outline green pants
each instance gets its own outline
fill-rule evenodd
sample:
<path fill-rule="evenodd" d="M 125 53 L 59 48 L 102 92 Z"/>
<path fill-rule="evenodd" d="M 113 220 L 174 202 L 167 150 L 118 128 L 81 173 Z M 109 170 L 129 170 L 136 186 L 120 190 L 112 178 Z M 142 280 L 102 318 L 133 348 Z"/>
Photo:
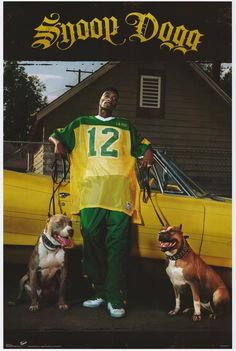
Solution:
<path fill-rule="evenodd" d="M 125 276 L 127 253 L 128 249 L 130 222 L 130 217 L 125 213 L 98 208 L 88 208 L 81 210 L 80 216 L 81 230 L 83 237 L 83 264 L 84 272 L 89 278 L 95 290 L 95 296 L 103 298 L 114 305 L 123 305 L 123 302 L 126 298 L 126 291 Z"/>

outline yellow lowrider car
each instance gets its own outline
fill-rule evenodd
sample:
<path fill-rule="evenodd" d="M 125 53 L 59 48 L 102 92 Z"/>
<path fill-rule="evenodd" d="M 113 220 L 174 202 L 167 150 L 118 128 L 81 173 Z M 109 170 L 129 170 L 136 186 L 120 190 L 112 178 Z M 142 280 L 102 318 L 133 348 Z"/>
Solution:
<path fill-rule="evenodd" d="M 151 199 L 146 196 L 146 201 L 143 200 L 143 189 L 140 198 L 143 223 L 139 225 L 132 225 L 132 245 L 131 250 L 132 254 L 140 257 L 156 259 L 164 259 L 164 254 L 159 250 L 157 236 L 162 225 L 156 213 L 164 220 L 173 225 L 182 224 L 183 231 L 189 236 L 189 242 L 192 247 L 208 264 L 221 267 L 231 267 L 232 252 L 231 239 L 231 199 L 215 196 L 205 192 L 193 182 L 170 160 L 156 150 L 154 155 L 155 163 L 151 169 L 147 181 L 151 190 Z M 48 212 L 48 208 L 53 189 L 52 177 L 48 176 L 10 171 L 6 170 L 4 174 L 4 243 L 6 260 L 18 261 L 20 249 L 33 246 L 44 227 Z M 61 210 L 70 216 L 70 181 L 63 181 L 55 194 L 55 209 L 58 214 Z M 78 246 L 82 245 L 82 239 L 79 227 L 79 216 L 72 216 L 75 232 L 75 242 Z M 139 177 L 142 189 L 143 186 L 143 177 Z M 139 168 L 137 168 L 138 175 L 140 176 Z"/>

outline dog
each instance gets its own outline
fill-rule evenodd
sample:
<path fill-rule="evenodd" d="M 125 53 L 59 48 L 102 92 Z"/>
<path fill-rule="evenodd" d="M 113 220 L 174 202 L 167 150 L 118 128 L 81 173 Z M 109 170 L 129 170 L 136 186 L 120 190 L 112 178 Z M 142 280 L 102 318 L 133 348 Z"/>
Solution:
<path fill-rule="evenodd" d="M 20 280 L 20 287 L 16 302 L 18 303 L 22 298 L 23 293 L 25 292 L 31 297 L 31 304 L 29 308 L 30 312 L 35 312 L 39 310 L 39 299 L 49 298 L 58 292 L 58 306 L 60 310 L 68 310 L 68 306 L 64 300 L 66 279 L 68 274 L 67 257 L 65 248 L 71 248 L 74 246 L 73 241 L 73 233 L 72 222 L 67 216 L 59 214 L 48 217 L 45 229 L 39 238 L 30 257 L 28 265 L 28 271 Z"/>
<path fill-rule="evenodd" d="M 180 311 L 181 305 L 181 289 L 187 284 L 190 286 L 192 294 L 194 310 L 193 321 L 201 321 L 201 307 L 210 312 L 209 317 L 211 319 L 216 319 L 216 311 L 221 309 L 229 302 L 230 298 L 229 292 L 219 275 L 198 256 L 194 252 L 189 245 L 187 241 L 188 236 L 184 236 L 182 230 L 182 225 L 179 226 L 166 226 L 161 229 L 158 237 L 160 245 L 160 250 L 165 253 L 167 260 L 167 264 L 166 271 L 174 288 L 175 298 L 175 308 L 169 312 L 169 315 L 175 315 Z M 200 294 L 207 299 L 207 303 L 202 303 L 200 300 Z M 183 312 L 187 312 L 188 309 Z"/>

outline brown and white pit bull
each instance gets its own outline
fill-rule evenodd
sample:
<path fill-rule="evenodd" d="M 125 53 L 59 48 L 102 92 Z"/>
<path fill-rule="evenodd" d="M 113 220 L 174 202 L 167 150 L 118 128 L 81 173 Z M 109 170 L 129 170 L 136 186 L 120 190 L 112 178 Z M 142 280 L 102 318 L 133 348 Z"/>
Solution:
<path fill-rule="evenodd" d="M 28 272 L 20 279 L 20 290 L 17 299 L 17 303 L 21 299 L 23 292 L 26 291 L 31 299 L 30 311 L 35 312 L 39 310 L 39 298 L 46 298 L 53 294 L 58 292 L 58 307 L 62 310 L 68 310 L 68 305 L 64 302 L 65 286 L 68 271 L 67 264 L 67 260 L 65 248 L 69 248 L 73 247 L 73 240 L 72 242 L 73 233 L 72 222 L 66 215 L 57 214 L 48 218 L 45 229 L 38 240 L 31 255 L 28 266 Z"/>
<path fill-rule="evenodd" d="M 175 315 L 180 311 L 181 303 L 180 297 L 183 286 L 187 284 L 190 286 L 192 294 L 194 310 L 193 321 L 201 321 L 201 307 L 210 312 L 209 317 L 211 319 L 216 319 L 215 311 L 224 306 L 229 301 L 230 297 L 228 290 L 219 275 L 197 255 L 196 255 L 187 242 L 186 237 L 181 230 L 181 226 L 167 226 L 162 228 L 159 234 L 160 249 L 165 253 L 167 260 L 167 264 L 166 271 L 174 288 L 175 296 L 175 308 L 168 313 L 171 315 Z M 207 303 L 202 303 L 200 300 L 200 296 L 207 299 Z"/>

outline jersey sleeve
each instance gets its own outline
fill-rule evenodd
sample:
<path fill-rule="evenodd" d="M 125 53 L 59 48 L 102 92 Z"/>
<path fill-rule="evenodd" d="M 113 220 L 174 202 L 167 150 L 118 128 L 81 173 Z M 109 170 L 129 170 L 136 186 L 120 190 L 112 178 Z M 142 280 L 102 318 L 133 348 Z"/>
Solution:
<path fill-rule="evenodd" d="M 131 125 L 130 124 L 131 142 L 131 153 L 135 158 L 142 157 L 150 146 L 151 145 L 150 141 L 143 137 L 139 135 L 135 127 Z"/>
<path fill-rule="evenodd" d="M 75 145 L 75 136 L 74 129 L 79 125 L 78 120 L 72 122 L 63 128 L 59 128 L 55 130 L 54 131 L 50 136 L 62 142 L 68 150 L 70 152 L 74 149 Z"/>

